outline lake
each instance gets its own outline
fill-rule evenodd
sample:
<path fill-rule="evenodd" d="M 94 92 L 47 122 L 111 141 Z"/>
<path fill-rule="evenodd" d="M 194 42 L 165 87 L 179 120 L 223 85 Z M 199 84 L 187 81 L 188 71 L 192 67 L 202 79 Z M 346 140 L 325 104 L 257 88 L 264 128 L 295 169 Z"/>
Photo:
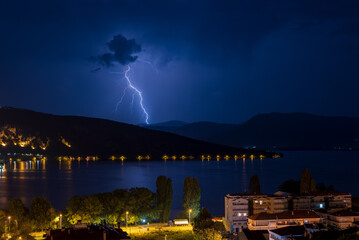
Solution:
<path fill-rule="evenodd" d="M 201 205 L 207 207 L 213 215 L 224 215 L 224 196 L 229 193 L 243 192 L 247 190 L 250 177 L 254 174 L 258 174 L 260 179 L 262 193 L 274 193 L 282 182 L 288 179 L 299 179 L 303 168 L 309 169 L 317 183 L 323 182 L 327 185 L 332 184 L 338 190 L 352 193 L 353 196 L 359 196 L 359 151 L 286 151 L 283 158 L 273 159 L 219 160 L 204 161 L 198 160 L 136 161 L 123 163 L 119 160 L 112 161 L 108 160 L 104 161 L 59 161 L 55 159 L 32 161 L 13 161 L 5 165 L 6 170 L 1 173 L 0 180 L 0 208 L 5 208 L 8 200 L 16 197 L 22 199 L 27 206 L 34 196 L 45 196 L 50 200 L 55 208 L 60 209 L 64 208 L 68 199 L 74 195 L 83 195 L 104 192 L 110 192 L 118 188 L 147 187 L 153 191 L 156 190 L 156 178 L 160 175 L 164 175 L 172 179 L 174 195 L 172 218 L 181 210 L 181 201 L 183 193 L 183 181 L 188 176 L 198 177 L 201 189 Z"/>

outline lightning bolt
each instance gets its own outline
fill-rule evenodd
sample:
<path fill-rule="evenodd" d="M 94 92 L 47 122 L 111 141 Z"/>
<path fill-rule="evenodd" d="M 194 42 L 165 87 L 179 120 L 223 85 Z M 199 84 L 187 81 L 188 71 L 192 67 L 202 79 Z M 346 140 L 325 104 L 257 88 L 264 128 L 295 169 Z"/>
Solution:
<path fill-rule="evenodd" d="M 128 74 L 131 70 L 130 66 L 128 65 L 124 75 L 126 80 L 127 80 L 128 86 L 127 88 L 129 88 L 133 90 L 135 94 L 137 94 L 139 98 L 140 102 L 140 106 L 142 110 L 145 115 L 145 120 L 146 124 L 149 124 L 149 115 L 145 108 L 143 104 L 143 99 L 142 92 L 140 91 L 134 86 L 133 85 L 128 75 Z M 123 98 L 122 96 L 121 100 L 121 102 Z M 124 92 L 125 94 L 125 91 Z"/>
<path fill-rule="evenodd" d="M 125 97 L 126 93 L 126 90 L 130 87 L 126 87 L 124 90 L 122 95 L 116 106 L 116 107 L 115 111 L 117 112 L 119 106 L 122 102 L 124 97 Z"/>

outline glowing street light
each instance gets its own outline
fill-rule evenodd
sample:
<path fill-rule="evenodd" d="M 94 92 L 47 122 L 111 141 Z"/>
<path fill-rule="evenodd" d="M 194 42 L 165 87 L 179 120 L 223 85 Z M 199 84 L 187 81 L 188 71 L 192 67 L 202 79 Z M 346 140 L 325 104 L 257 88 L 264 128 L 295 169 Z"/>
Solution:
<path fill-rule="evenodd" d="M 62 214 L 60 214 L 59 219 L 59 228 L 62 229 Z"/>
<path fill-rule="evenodd" d="M 129 212 L 127 210 L 126 212 L 126 230 L 128 227 L 128 216 Z"/>
<path fill-rule="evenodd" d="M 10 232 L 11 218 L 11 216 L 8 216 L 9 224 L 9 232 Z"/>
<path fill-rule="evenodd" d="M 190 209 L 188 210 L 189 214 L 189 226 L 191 223 L 191 215 L 192 209 Z"/>

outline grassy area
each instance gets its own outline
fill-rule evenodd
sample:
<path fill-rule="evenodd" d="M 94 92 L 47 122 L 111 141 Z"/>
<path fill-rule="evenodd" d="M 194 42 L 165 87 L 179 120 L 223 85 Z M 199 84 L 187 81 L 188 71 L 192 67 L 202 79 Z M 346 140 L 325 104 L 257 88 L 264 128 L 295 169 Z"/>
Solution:
<path fill-rule="evenodd" d="M 162 231 L 160 232 L 152 232 L 144 234 L 138 235 L 130 235 L 132 240 L 165 240 L 163 239 L 172 240 L 196 240 L 198 239 L 196 235 L 191 231 Z"/>
<path fill-rule="evenodd" d="M 163 224 L 160 223 L 156 224 L 145 225 L 135 226 L 131 226 L 127 228 L 126 227 L 122 227 L 122 229 L 131 235 L 140 235 L 147 234 L 152 232 L 169 231 L 173 231 L 177 232 L 184 231 L 192 231 L 192 227 L 193 228 L 191 225 L 179 226 L 168 226 L 168 224 Z"/>

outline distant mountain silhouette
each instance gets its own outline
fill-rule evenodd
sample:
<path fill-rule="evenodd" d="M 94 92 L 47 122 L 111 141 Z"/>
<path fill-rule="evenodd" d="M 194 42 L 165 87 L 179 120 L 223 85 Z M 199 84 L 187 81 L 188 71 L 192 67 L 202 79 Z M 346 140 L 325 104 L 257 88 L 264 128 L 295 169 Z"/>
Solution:
<path fill-rule="evenodd" d="M 222 124 L 207 122 L 203 122 L 193 123 L 178 127 L 166 127 L 148 126 L 149 128 L 168 132 L 201 140 L 235 147 L 254 148 L 271 150 L 282 149 L 315 150 L 326 149 L 359 149 L 359 118 L 318 116 L 304 113 L 292 113 L 288 114 L 282 113 L 271 113 L 269 114 L 259 114 L 242 124 Z"/>
<path fill-rule="evenodd" d="M 188 124 L 188 123 L 183 121 L 179 121 L 173 120 L 174 121 L 169 121 L 157 123 L 151 124 L 151 126 L 158 127 L 180 127 Z M 146 126 L 148 125 L 142 124 L 139 126 Z"/>
<path fill-rule="evenodd" d="M 2 107 L 0 110 L 0 152 L 37 152 L 58 155 L 97 155 L 102 156 L 119 155 L 123 155 L 130 159 L 134 159 L 139 155 L 150 155 L 152 159 L 157 159 L 161 157 L 165 154 L 178 156 L 182 155 L 191 156 L 197 158 L 204 154 L 218 154 L 222 155 L 227 154 L 231 155 L 252 154 L 258 156 L 262 154 L 268 157 L 273 156 L 273 153 L 268 153 L 260 151 L 247 150 L 210 143 L 168 133 L 148 129 L 137 126 L 122 123 L 108 120 L 92 118 L 72 116 L 59 116 L 26 110 L 7 107 Z"/>

